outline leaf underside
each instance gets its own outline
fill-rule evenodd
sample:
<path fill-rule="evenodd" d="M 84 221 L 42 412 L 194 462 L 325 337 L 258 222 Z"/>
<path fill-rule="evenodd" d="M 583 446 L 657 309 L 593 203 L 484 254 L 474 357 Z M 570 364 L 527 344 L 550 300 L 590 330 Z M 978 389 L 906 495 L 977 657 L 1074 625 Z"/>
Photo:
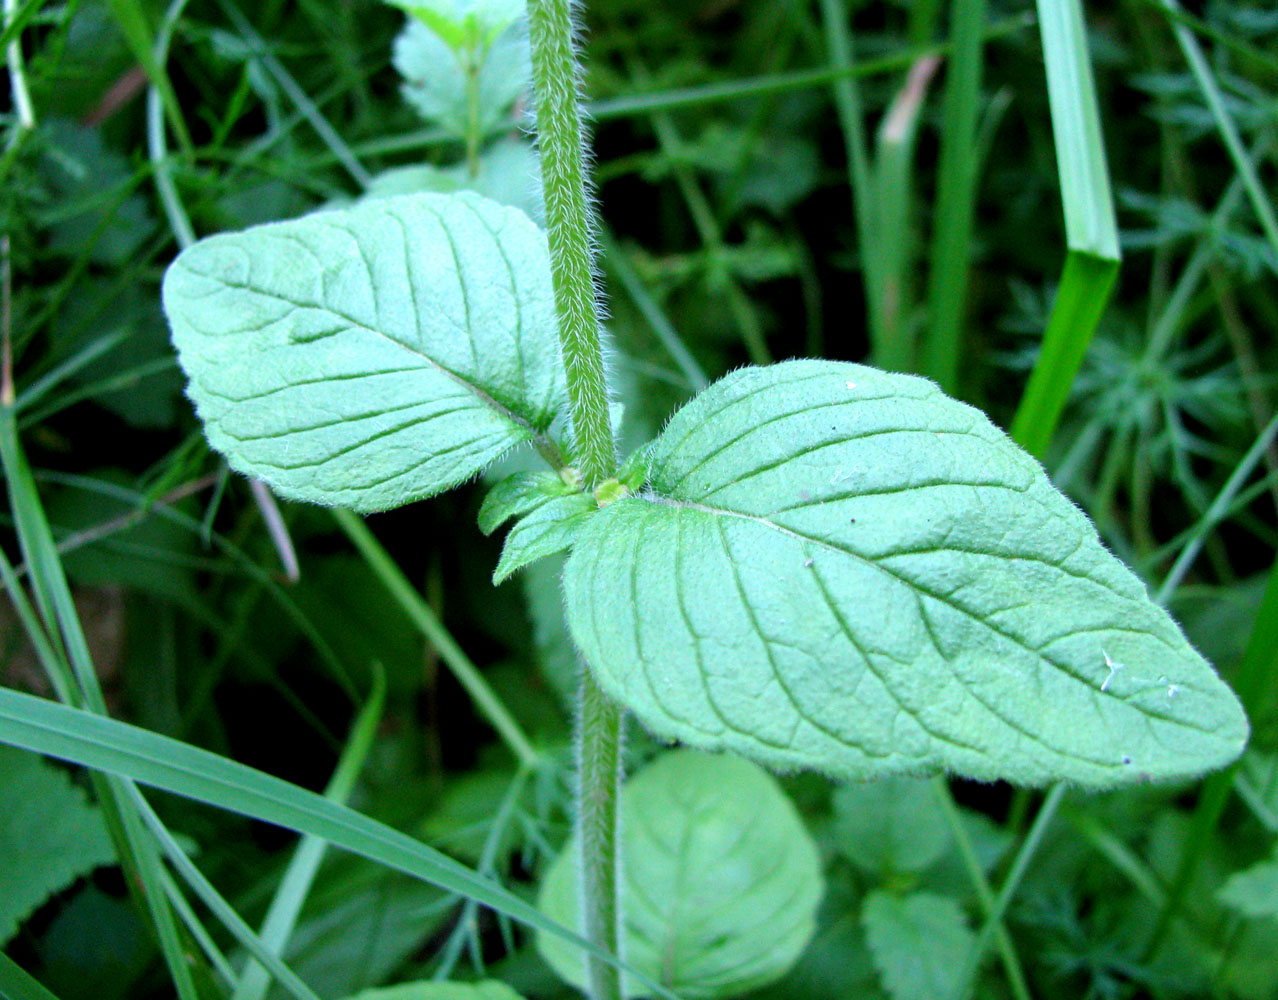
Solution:
<path fill-rule="evenodd" d="M 569 626 L 600 684 L 658 735 L 708 749 L 731 749 L 779 769 L 812 768 L 846 779 L 948 771 L 1033 785 L 1062 780 L 1097 786 L 1194 775 L 1234 760 L 1246 742 L 1247 724 L 1238 701 L 1134 575 L 1106 551 L 1087 518 L 1051 485 L 1040 466 L 976 410 L 948 398 L 926 380 L 838 362 L 798 361 L 735 371 L 675 414 L 651 450 L 649 490 L 601 509 L 583 528 L 564 572 Z"/>
<path fill-rule="evenodd" d="M 512 446 L 544 434 L 565 400 L 545 237 L 523 214 L 472 194 L 421 194 L 381 200 L 203 240 L 180 255 L 164 277 L 164 305 L 192 397 L 212 444 L 240 471 L 263 479 L 287 498 L 370 511 L 385 509 L 438 493 L 478 473 Z"/>
<path fill-rule="evenodd" d="M 710 1000 L 738 996 L 781 977 L 797 960 L 815 931 L 817 906 L 823 891 L 819 854 L 794 807 L 771 775 L 742 758 L 680 750 L 665 754 L 628 780 L 621 793 L 621 832 L 625 898 L 624 955 L 629 964 L 687 1000 Z M 580 924 L 576 834 L 565 845 L 542 884 L 538 907 L 551 918 L 572 927 Z M 583 987 L 587 979 L 580 950 L 539 933 L 537 948 L 567 982 Z M 641 985 L 626 976 L 625 996 L 647 996 Z"/>

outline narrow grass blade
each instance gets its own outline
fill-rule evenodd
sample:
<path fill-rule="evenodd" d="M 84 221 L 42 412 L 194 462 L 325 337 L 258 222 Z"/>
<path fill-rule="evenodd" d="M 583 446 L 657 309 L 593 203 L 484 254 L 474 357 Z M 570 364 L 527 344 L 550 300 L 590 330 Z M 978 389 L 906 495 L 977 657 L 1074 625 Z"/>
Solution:
<path fill-rule="evenodd" d="M 870 161 L 858 88 L 855 81 L 852 43 L 847 6 L 839 0 L 820 0 L 821 15 L 830 65 L 842 74 L 832 85 L 847 158 L 848 181 L 867 306 L 867 317 L 872 355 L 878 364 L 886 350 L 882 316 L 882 303 L 885 281 L 875 209 Z"/>
<path fill-rule="evenodd" d="M 443 854 L 376 820 L 277 778 L 212 753 L 121 722 L 0 687 L 0 742 L 79 764 L 288 829 L 320 837 L 331 844 L 482 904 L 526 925 L 559 936 L 621 969 L 623 964 L 518 897 Z M 678 1000 L 673 993 L 643 977 L 644 984 L 666 1000 Z"/>
<path fill-rule="evenodd" d="M 373 178 L 331 124 L 293 77 L 270 51 L 268 45 L 231 0 L 219 0 L 219 5 L 267 71 L 274 78 L 336 158 L 361 188 L 367 188 Z"/>
<path fill-rule="evenodd" d="M 622 250 L 608 234 L 601 232 L 601 241 L 605 251 L 604 262 L 605 266 L 623 287 L 682 373 L 690 390 L 695 393 L 706 387 L 709 382 L 704 372 L 653 297 L 647 290 Z"/>
<path fill-rule="evenodd" d="M 919 59 L 948 53 L 952 47 L 948 42 L 911 48 L 903 52 L 859 61 L 849 66 L 784 72 L 706 85 L 635 94 L 598 100 L 589 105 L 590 116 L 597 121 L 631 117 L 686 108 L 735 102 L 743 99 L 768 96 L 828 86 L 844 78 L 862 79 L 906 70 Z M 1008 37 L 1033 25 L 1035 17 L 1028 11 L 990 24 L 985 31 L 986 40 Z M 360 147 L 363 151 L 382 153 L 402 150 L 401 140 L 389 137 Z M 412 148 L 435 141 L 433 135 L 424 132 L 422 138 L 406 137 Z"/>
<path fill-rule="evenodd" d="M 980 114 L 986 11 L 986 0 L 956 0 L 952 10 L 952 49 L 947 66 L 943 108 L 944 124 L 938 169 L 938 186 L 929 263 L 928 324 L 922 347 L 923 373 L 935 379 L 946 392 L 956 395 L 970 267 L 971 236 L 978 181 L 976 143 Z"/>
<path fill-rule="evenodd" d="M 0 951 L 0 996 L 6 1000 L 59 1000 L 56 996 L 26 972 L 4 953 Z"/>
<path fill-rule="evenodd" d="M 878 331 L 872 360 L 877 367 L 904 372 L 917 371 L 914 273 L 917 263 L 913 182 L 915 138 L 929 83 L 940 62 L 932 56 L 915 63 L 884 117 L 876 138 L 876 153 L 871 175 L 873 227 L 879 285 L 872 297 L 872 306 L 877 317 L 871 327 Z"/>
<path fill-rule="evenodd" d="M 327 843 L 321 838 L 306 834 L 298 845 L 268 909 L 260 934 L 261 945 L 274 956 L 282 956 L 327 848 Z M 375 674 L 375 687 L 353 726 L 350 737 L 324 794 L 324 798 L 343 805 L 352 791 L 374 739 L 385 701 L 385 674 L 379 669 Z M 270 985 L 271 977 L 266 967 L 258 963 L 250 963 L 232 994 L 232 1000 L 263 1000 Z"/>
<path fill-rule="evenodd" d="M 265 963 L 286 990 L 299 1000 L 319 1000 L 316 994 L 272 952 L 266 948 L 243 920 L 198 870 L 135 786 L 130 784 L 128 788 L 130 798 L 141 818 L 173 866 L 201 900 L 242 946 L 261 962 Z"/>
<path fill-rule="evenodd" d="M 193 155 L 193 144 L 183 118 L 181 107 L 165 70 L 157 64 L 153 54 L 154 37 L 141 0 L 108 0 L 108 7 L 127 43 L 152 84 L 157 90 L 172 128 L 185 155 Z"/>
<path fill-rule="evenodd" d="M 465 653 L 448 632 L 428 604 L 423 600 L 361 518 L 349 511 L 334 508 L 333 516 L 395 601 L 437 650 L 456 678 L 499 734 L 523 767 L 536 766 L 540 756 L 518 724 Z"/>
<path fill-rule="evenodd" d="M 1098 105 L 1080 0 L 1038 0 L 1038 6 L 1068 251 L 1040 355 L 1012 424 L 1012 437 L 1038 458 L 1044 455 L 1067 402 L 1069 391 L 1103 314 L 1116 280 L 1120 259 L 1116 219 L 1105 156 Z"/>
<path fill-rule="evenodd" d="M 1119 262 L 1071 251 L 1067 255 L 1065 265 L 1039 355 L 1012 423 L 1010 433 L 1014 440 L 1032 454 L 1041 459 L 1045 454 L 1068 399 L 1070 389 L 1107 304 L 1117 276 Z"/>
<path fill-rule="evenodd" d="M 1175 23 L 1172 27 L 1173 32 L 1206 102 L 1237 173 L 1241 177 L 1249 199 L 1271 248 L 1278 257 L 1278 221 L 1268 194 L 1246 151 L 1236 126 L 1225 105 L 1223 97 L 1196 37 L 1183 24 Z M 1171 14 L 1180 10 L 1176 0 L 1161 0 L 1162 7 Z"/>

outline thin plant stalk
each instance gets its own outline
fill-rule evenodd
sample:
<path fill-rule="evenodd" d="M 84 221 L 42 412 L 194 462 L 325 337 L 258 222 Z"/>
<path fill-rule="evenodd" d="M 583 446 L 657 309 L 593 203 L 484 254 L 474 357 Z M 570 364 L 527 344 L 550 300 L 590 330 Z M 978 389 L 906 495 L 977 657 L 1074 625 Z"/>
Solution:
<path fill-rule="evenodd" d="M 529 16 L 538 142 L 541 159 L 551 265 L 561 345 L 567 379 L 576 460 L 586 485 L 594 486 L 615 475 L 616 459 L 605 380 L 591 246 L 593 240 L 587 180 L 571 0 L 530 0 Z M 605 697 L 587 668 L 581 671 L 579 718 L 580 733 L 577 817 L 580 833 L 584 936 L 602 950 L 620 958 L 620 925 L 617 891 L 619 862 L 617 817 L 621 772 L 622 712 Z M 620 975 L 592 953 L 587 956 L 588 983 L 593 1000 L 621 1000 Z"/>
<path fill-rule="evenodd" d="M 944 391 L 955 395 L 958 382 L 970 264 L 970 252 L 977 183 L 976 139 L 980 120 L 980 98 L 984 56 L 986 0 L 957 0 L 953 7 L 951 32 L 953 49 L 947 62 L 943 109 L 945 128 L 941 141 L 938 182 L 929 265 L 928 326 L 922 349 L 922 371 L 937 381 Z"/>

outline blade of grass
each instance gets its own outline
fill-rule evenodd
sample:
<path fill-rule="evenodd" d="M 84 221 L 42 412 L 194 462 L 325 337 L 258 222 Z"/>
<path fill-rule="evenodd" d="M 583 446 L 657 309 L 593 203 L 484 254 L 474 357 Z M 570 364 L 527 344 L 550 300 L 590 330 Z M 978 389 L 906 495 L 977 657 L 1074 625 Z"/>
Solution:
<path fill-rule="evenodd" d="M 0 996 L 7 1000 L 59 1000 L 56 996 L 2 952 L 0 952 Z"/>
<path fill-rule="evenodd" d="M 1246 151 L 1236 126 L 1227 109 L 1222 95 L 1196 37 L 1184 24 L 1172 23 L 1171 28 L 1211 113 L 1224 144 L 1238 174 L 1242 179 L 1248 197 L 1276 259 L 1278 259 L 1278 219 L 1263 185 Z M 1160 0 L 1162 8 L 1170 14 L 1181 10 L 1175 0 Z"/>
<path fill-rule="evenodd" d="M 60 559 L 17 433 L 13 406 L 0 404 L 0 463 L 3 467 L 18 540 L 31 576 L 33 592 L 55 655 L 47 664 L 57 671 L 56 687 L 72 693 L 75 702 L 102 716 L 106 715 L 105 699 Z M 131 891 L 150 918 L 180 1000 L 199 1000 L 192 973 L 193 959 L 187 953 L 177 921 L 163 891 L 160 861 L 135 812 L 129 807 L 127 782 L 95 774 L 92 781 L 104 818 Z"/>
<path fill-rule="evenodd" d="M 871 294 L 877 329 L 877 340 L 874 345 L 873 364 L 884 369 L 907 372 L 917 371 L 914 273 L 917 263 L 913 182 L 915 137 L 928 85 L 940 62 L 933 56 L 915 63 L 884 117 L 876 138 L 876 153 L 871 174 L 873 230 L 880 286 Z"/>
<path fill-rule="evenodd" d="M 850 72 L 854 66 L 852 38 L 847 7 L 841 0 L 821 0 L 820 9 L 830 65 L 842 74 L 832 85 L 846 153 L 849 188 L 866 300 L 868 331 L 872 355 L 879 364 L 890 354 L 884 328 L 885 263 L 881 251 L 883 234 L 876 231 L 875 198 L 862 110 L 855 76 Z"/>
<path fill-rule="evenodd" d="M 1121 257 L 1092 69 L 1087 46 L 1086 28 L 1079 0 L 1037 0 L 1066 233 L 1067 256 L 1040 353 L 1012 423 L 1011 436 L 1033 455 L 1043 458 L 1065 407 L 1069 393 L 1114 288 Z"/>
<path fill-rule="evenodd" d="M 306 834 L 298 845 L 267 911 L 259 935 L 262 946 L 272 955 L 279 957 L 283 955 L 327 848 L 327 843 L 322 839 Z M 386 685 L 384 671 L 378 669 L 374 675 L 374 688 L 352 727 L 349 739 L 324 793 L 326 800 L 345 805 L 354 787 L 374 740 L 384 705 Z M 249 963 L 232 994 L 232 1000 L 263 1000 L 270 985 L 272 975 L 261 963 Z"/>
<path fill-rule="evenodd" d="M 11 99 L 16 117 L 16 126 L 11 135 L 10 144 L 15 145 L 21 139 L 22 135 L 36 126 L 36 116 L 27 85 L 23 55 L 19 36 L 23 25 L 22 15 L 26 13 L 26 20 L 30 19 L 38 8 L 38 3 L 30 3 L 24 8 L 19 8 L 15 0 L 4 0 L 3 7 L 6 60 L 9 74 Z"/>
<path fill-rule="evenodd" d="M 1053 786 L 1044 799 L 1001 886 L 993 905 L 986 914 L 986 919 L 966 959 L 964 972 L 957 980 L 963 997 L 969 996 L 976 982 L 976 975 L 985 952 L 1001 921 L 1049 827 L 1058 810 L 1067 789 L 1062 783 Z"/>
<path fill-rule="evenodd" d="M 107 0 L 107 5 L 117 25 L 129 46 L 151 83 L 157 90 L 172 128 L 185 157 L 193 157 L 193 145 L 182 114 L 180 105 L 166 71 L 154 59 L 154 39 L 146 12 L 140 0 Z"/>
<path fill-rule="evenodd" d="M 163 93 L 154 81 L 148 90 L 146 105 L 147 146 L 153 177 L 161 204 L 179 247 L 184 249 L 196 241 L 195 232 L 181 203 L 169 168 L 163 109 Z M 173 0 L 166 10 L 156 35 L 151 57 L 158 70 L 166 74 L 169 51 L 173 30 L 189 0 Z"/>
<path fill-rule="evenodd" d="M 709 384 L 704 371 L 688 349 L 656 301 L 644 286 L 623 249 L 617 245 L 609 233 L 601 230 L 600 239 L 604 252 L 604 264 L 626 291 L 683 375 L 690 391 L 695 394 Z"/>
<path fill-rule="evenodd" d="M 294 78 L 271 52 L 268 45 L 231 0 L 218 0 L 219 5 L 265 69 L 276 81 L 351 177 L 363 189 L 370 185 L 372 177 L 331 124 Z"/>
<path fill-rule="evenodd" d="M 986 0 L 957 0 L 952 7 L 952 48 L 947 65 L 937 192 L 929 260 L 928 317 L 921 353 L 923 373 L 934 379 L 948 393 L 957 394 L 971 253 L 971 235 L 977 190 L 976 140 L 980 116 L 981 82 L 983 73 Z"/>
<path fill-rule="evenodd" d="M 331 514 L 373 572 L 382 582 L 394 600 L 434 647 L 456 678 L 507 745 L 521 766 L 531 768 L 538 763 L 540 756 L 514 718 L 426 602 L 419 594 L 361 518 L 347 510 L 334 509 Z"/>
<path fill-rule="evenodd" d="M 129 783 L 128 788 L 132 803 L 174 868 L 202 901 L 239 943 L 259 961 L 265 963 L 284 988 L 299 1000 L 319 1000 L 318 996 L 290 969 L 274 954 L 265 947 L 257 936 L 193 864 L 135 785 Z"/>
<path fill-rule="evenodd" d="M 862 78 L 904 71 L 919 59 L 932 55 L 945 55 L 952 45 L 948 42 L 912 48 L 886 56 L 863 60 L 842 69 L 827 67 L 818 69 L 783 72 L 721 83 L 622 96 L 597 100 L 588 105 L 591 117 L 598 121 L 603 121 L 715 104 L 730 103 L 744 99 L 826 87 L 845 77 Z M 1027 12 L 992 23 L 985 29 L 985 38 L 989 40 L 1007 37 L 1032 26 L 1035 16 Z M 387 151 L 378 146 L 377 152 Z"/>
<path fill-rule="evenodd" d="M 686 164 L 681 154 L 683 141 L 671 117 L 662 112 L 654 112 L 651 118 L 662 152 L 670 159 L 671 169 L 707 255 L 710 279 L 722 288 L 727 306 L 752 364 L 763 365 L 771 363 L 772 358 L 755 308 L 729 267 L 723 235 L 710 203 L 693 172 Z M 649 78 L 648 72 L 635 56 L 628 62 L 633 76 L 641 81 Z"/>
<path fill-rule="evenodd" d="M 962 821 L 961 815 L 945 778 L 938 777 L 932 780 L 933 790 L 944 812 L 952 835 L 958 847 L 964 870 L 987 919 L 993 914 L 996 903 L 994 893 L 977 857 L 971 838 Z M 1030 1000 L 1031 995 L 1013 942 L 1000 918 L 995 931 L 1000 958 L 1012 993 L 1016 1000 Z"/>
<path fill-rule="evenodd" d="M 429 846 L 360 813 L 287 782 L 215 754 L 121 722 L 0 687 L 0 742 L 61 759 L 291 830 L 316 835 L 331 844 L 494 909 L 527 926 L 553 934 L 626 971 L 666 1000 L 679 1000 L 673 993 L 636 972 L 518 897 Z"/>

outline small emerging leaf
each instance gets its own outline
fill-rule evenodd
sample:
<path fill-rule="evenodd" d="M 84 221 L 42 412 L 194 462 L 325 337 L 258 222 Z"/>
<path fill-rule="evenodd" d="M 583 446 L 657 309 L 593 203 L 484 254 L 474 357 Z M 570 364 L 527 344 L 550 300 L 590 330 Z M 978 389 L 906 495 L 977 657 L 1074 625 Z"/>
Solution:
<path fill-rule="evenodd" d="M 529 512 L 557 497 L 573 492 L 558 473 L 550 471 L 516 473 L 503 480 L 488 493 L 478 512 L 478 525 L 483 534 L 489 535 L 509 519 Z"/>
<path fill-rule="evenodd" d="M 422 195 L 386 199 L 205 239 L 180 254 L 164 278 L 164 303 L 188 386 L 211 443 L 241 472 L 261 478 L 289 498 L 375 512 L 436 494 L 474 475 L 516 444 L 541 438 L 563 405 L 565 390 L 559 355 L 545 236 L 522 214 L 472 194 Z"/>
<path fill-rule="evenodd" d="M 568 622 L 600 685 L 659 735 L 706 749 L 731 749 L 778 768 L 804 767 L 857 779 L 952 770 L 979 779 L 1038 784 L 1059 780 L 1102 786 L 1195 775 L 1235 759 L 1246 741 L 1247 723 L 1238 701 L 1134 575 L 1106 551 L 1086 517 L 1052 486 L 1040 466 L 975 409 L 954 401 L 923 379 L 830 361 L 798 361 L 734 372 L 696 397 L 673 417 L 650 451 L 650 489 L 604 507 L 584 527 L 565 569 Z"/>
<path fill-rule="evenodd" d="M 497 566 L 493 574 L 493 584 L 499 584 L 519 569 L 539 559 L 569 549 L 589 516 L 598 509 L 593 496 L 580 493 L 572 493 L 564 496 L 557 497 L 539 506 L 515 525 L 508 534 Z"/>
<path fill-rule="evenodd" d="M 969 952 L 975 939 L 960 908 L 952 898 L 926 893 L 899 896 L 883 891 L 873 891 L 864 900 L 862 916 L 868 943 L 885 988 L 895 1000 L 949 1000 L 966 994 L 960 981 Z"/>
<path fill-rule="evenodd" d="M 794 964 L 813 934 L 823 885 L 817 851 L 791 802 L 770 775 L 744 759 L 682 750 L 665 754 L 627 782 L 621 793 L 621 855 L 624 859 L 624 957 L 629 964 L 687 1000 L 735 997 L 779 978 Z M 579 925 L 576 836 L 569 839 L 543 882 L 539 904 L 544 913 L 569 926 Z M 537 948 L 560 976 L 580 988 L 586 981 L 581 951 L 540 933 Z M 645 996 L 641 987 L 627 977 L 623 990 L 627 996 Z"/>

